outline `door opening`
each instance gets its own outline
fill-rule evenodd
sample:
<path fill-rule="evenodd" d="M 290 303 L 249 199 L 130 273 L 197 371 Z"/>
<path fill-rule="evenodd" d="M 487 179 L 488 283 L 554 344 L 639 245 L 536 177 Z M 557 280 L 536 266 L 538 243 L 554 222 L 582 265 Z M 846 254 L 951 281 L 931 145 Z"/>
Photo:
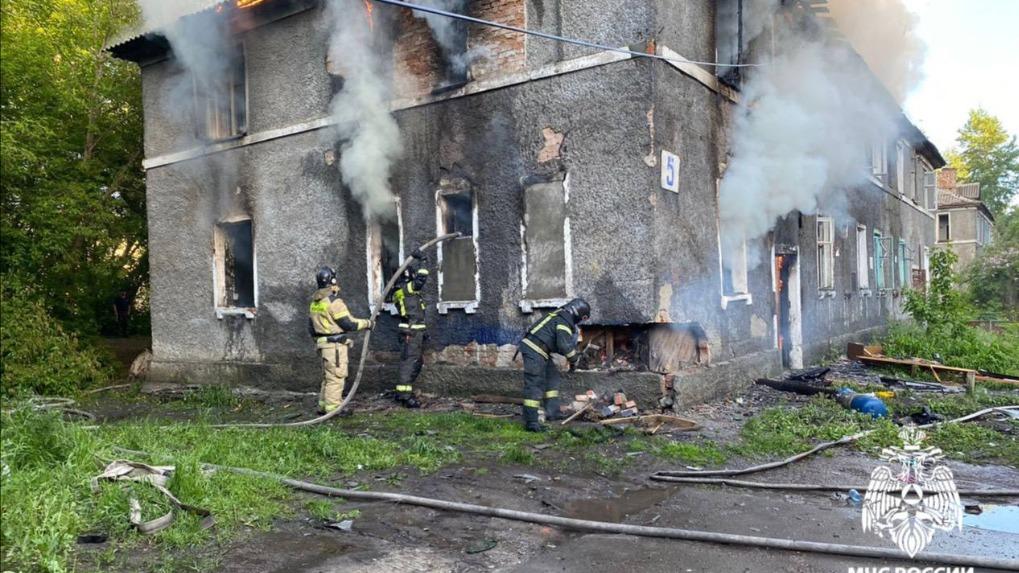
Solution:
<path fill-rule="evenodd" d="M 788 254 L 775 255 L 776 299 L 778 334 L 778 344 L 781 354 L 783 368 L 803 368 L 801 304 L 798 257 L 794 254 Z"/>

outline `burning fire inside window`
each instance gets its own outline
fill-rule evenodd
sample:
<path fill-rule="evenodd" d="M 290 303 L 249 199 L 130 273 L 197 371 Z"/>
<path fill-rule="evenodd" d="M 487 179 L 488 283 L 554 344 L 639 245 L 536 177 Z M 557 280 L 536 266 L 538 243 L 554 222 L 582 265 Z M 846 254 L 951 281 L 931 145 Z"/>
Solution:
<path fill-rule="evenodd" d="M 237 8 L 250 8 L 260 4 L 267 0 L 235 0 L 235 4 Z"/>

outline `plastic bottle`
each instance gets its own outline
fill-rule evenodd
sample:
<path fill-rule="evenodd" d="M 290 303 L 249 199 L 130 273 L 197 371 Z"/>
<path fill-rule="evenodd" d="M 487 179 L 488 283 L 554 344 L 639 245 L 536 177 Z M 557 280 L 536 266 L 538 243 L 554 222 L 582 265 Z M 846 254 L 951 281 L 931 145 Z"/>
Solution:
<path fill-rule="evenodd" d="M 862 497 L 860 493 L 855 489 L 851 489 L 848 493 L 847 500 L 850 505 L 854 506 L 858 506 L 862 504 Z"/>
<path fill-rule="evenodd" d="M 839 403 L 845 407 L 853 410 L 868 414 L 875 418 L 887 417 L 889 414 L 887 407 L 882 400 L 871 394 L 862 394 L 854 392 L 848 388 L 843 388 L 837 393 L 836 398 Z"/>

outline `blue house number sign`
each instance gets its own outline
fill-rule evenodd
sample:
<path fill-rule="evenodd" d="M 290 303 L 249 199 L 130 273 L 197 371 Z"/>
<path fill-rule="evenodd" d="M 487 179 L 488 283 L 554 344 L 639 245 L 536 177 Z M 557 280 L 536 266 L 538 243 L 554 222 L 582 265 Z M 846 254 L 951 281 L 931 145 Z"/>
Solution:
<path fill-rule="evenodd" d="M 677 155 L 663 149 L 661 152 L 661 188 L 678 193 L 679 189 L 679 174 L 680 160 Z"/>

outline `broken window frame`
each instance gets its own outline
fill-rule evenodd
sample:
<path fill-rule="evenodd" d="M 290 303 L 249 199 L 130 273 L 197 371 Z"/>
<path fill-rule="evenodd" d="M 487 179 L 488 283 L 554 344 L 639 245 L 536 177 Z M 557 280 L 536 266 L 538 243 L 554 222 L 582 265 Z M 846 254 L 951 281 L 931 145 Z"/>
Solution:
<path fill-rule="evenodd" d="M 225 86 L 226 101 L 222 103 L 210 100 L 218 90 L 209 90 L 203 93 L 200 79 L 192 74 L 192 83 L 195 126 L 196 137 L 203 141 L 210 142 L 228 141 L 240 138 L 247 134 L 249 117 L 248 102 L 248 73 L 245 48 L 245 44 L 241 41 L 234 52 L 234 59 L 229 63 L 228 76 L 223 78 L 215 78 L 221 89 Z M 229 126 L 226 133 L 219 132 L 220 122 L 214 123 L 210 115 L 223 113 L 224 109 L 229 116 Z"/>
<path fill-rule="evenodd" d="M 435 191 L 436 219 L 436 227 L 437 235 L 449 234 L 445 196 L 467 193 L 471 195 L 471 240 L 473 244 L 475 264 L 475 275 L 474 280 L 475 292 L 472 300 L 443 300 L 444 292 L 445 275 L 443 265 L 444 242 L 438 243 L 436 252 L 437 284 L 438 296 L 437 309 L 438 313 L 444 315 L 453 309 L 462 309 L 467 314 L 476 314 L 481 298 L 481 286 L 478 207 L 478 194 L 475 189 L 465 186 L 443 186 Z M 462 237 L 454 240 L 467 240 Z"/>
<path fill-rule="evenodd" d="M 857 272 L 857 285 L 859 289 L 865 293 L 869 293 L 870 289 L 869 272 L 870 269 L 868 251 L 869 236 L 865 225 L 859 224 L 856 228 L 856 232 L 857 262 L 856 266 Z"/>
<path fill-rule="evenodd" d="M 877 181 L 880 186 L 886 186 L 888 183 L 888 167 L 887 144 L 883 142 L 871 144 L 870 150 L 871 154 L 870 162 L 871 170 L 871 176 Z"/>
<path fill-rule="evenodd" d="M 378 221 L 373 221 L 366 226 L 366 248 L 367 282 L 368 288 L 367 299 L 371 313 L 375 311 L 381 301 L 382 309 L 395 316 L 397 312 L 396 306 L 391 302 L 385 302 L 385 293 L 380 292 L 391 277 L 385 276 L 382 261 L 383 254 L 382 245 L 382 226 Z M 398 238 L 398 267 L 405 258 L 404 243 L 404 231 L 400 197 L 393 197 L 395 207 Z"/>
<path fill-rule="evenodd" d="M 951 222 L 951 214 L 947 212 L 943 213 L 938 213 L 935 219 L 936 233 L 936 242 L 941 243 L 949 243 L 952 241 Z M 946 222 L 945 229 L 945 235 L 942 239 L 941 226 L 941 222 L 943 216 Z"/>
<path fill-rule="evenodd" d="M 258 282 L 257 250 L 255 246 L 255 234 L 253 222 L 250 216 L 245 215 L 226 218 L 217 221 L 213 229 L 213 304 L 217 318 L 221 319 L 226 315 L 242 315 L 249 319 L 254 318 L 259 299 Z M 228 300 L 229 294 L 227 287 L 226 266 L 227 234 L 225 230 L 225 225 L 237 224 L 245 221 L 249 222 L 251 230 L 251 256 L 252 306 L 235 306 Z"/>
<path fill-rule="evenodd" d="M 721 307 L 724 311 L 731 302 L 743 301 L 748 306 L 754 301 L 749 289 L 749 272 L 747 260 L 747 241 L 744 235 L 740 241 L 736 258 L 736 269 L 726 269 L 722 244 L 719 195 L 721 178 L 716 178 L 716 242 L 718 250 L 719 270 L 719 283 L 721 303 Z"/>
<path fill-rule="evenodd" d="M 817 216 L 815 225 L 817 253 L 817 275 L 819 291 L 828 292 L 835 291 L 834 223 L 831 217 Z"/>
<path fill-rule="evenodd" d="M 521 249 L 521 293 L 522 297 L 519 303 L 519 307 L 523 313 L 530 313 L 539 308 L 557 308 L 569 302 L 573 297 L 572 240 L 569 211 L 570 192 L 569 187 L 570 176 L 566 174 L 561 182 L 564 207 L 564 217 L 562 223 L 562 236 L 564 252 L 564 296 L 559 298 L 528 298 L 528 278 L 529 274 L 527 232 L 528 223 L 527 218 L 526 190 L 536 185 L 542 185 L 556 182 L 544 182 L 529 186 L 524 191 L 524 204 L 520 227 Z"/>

